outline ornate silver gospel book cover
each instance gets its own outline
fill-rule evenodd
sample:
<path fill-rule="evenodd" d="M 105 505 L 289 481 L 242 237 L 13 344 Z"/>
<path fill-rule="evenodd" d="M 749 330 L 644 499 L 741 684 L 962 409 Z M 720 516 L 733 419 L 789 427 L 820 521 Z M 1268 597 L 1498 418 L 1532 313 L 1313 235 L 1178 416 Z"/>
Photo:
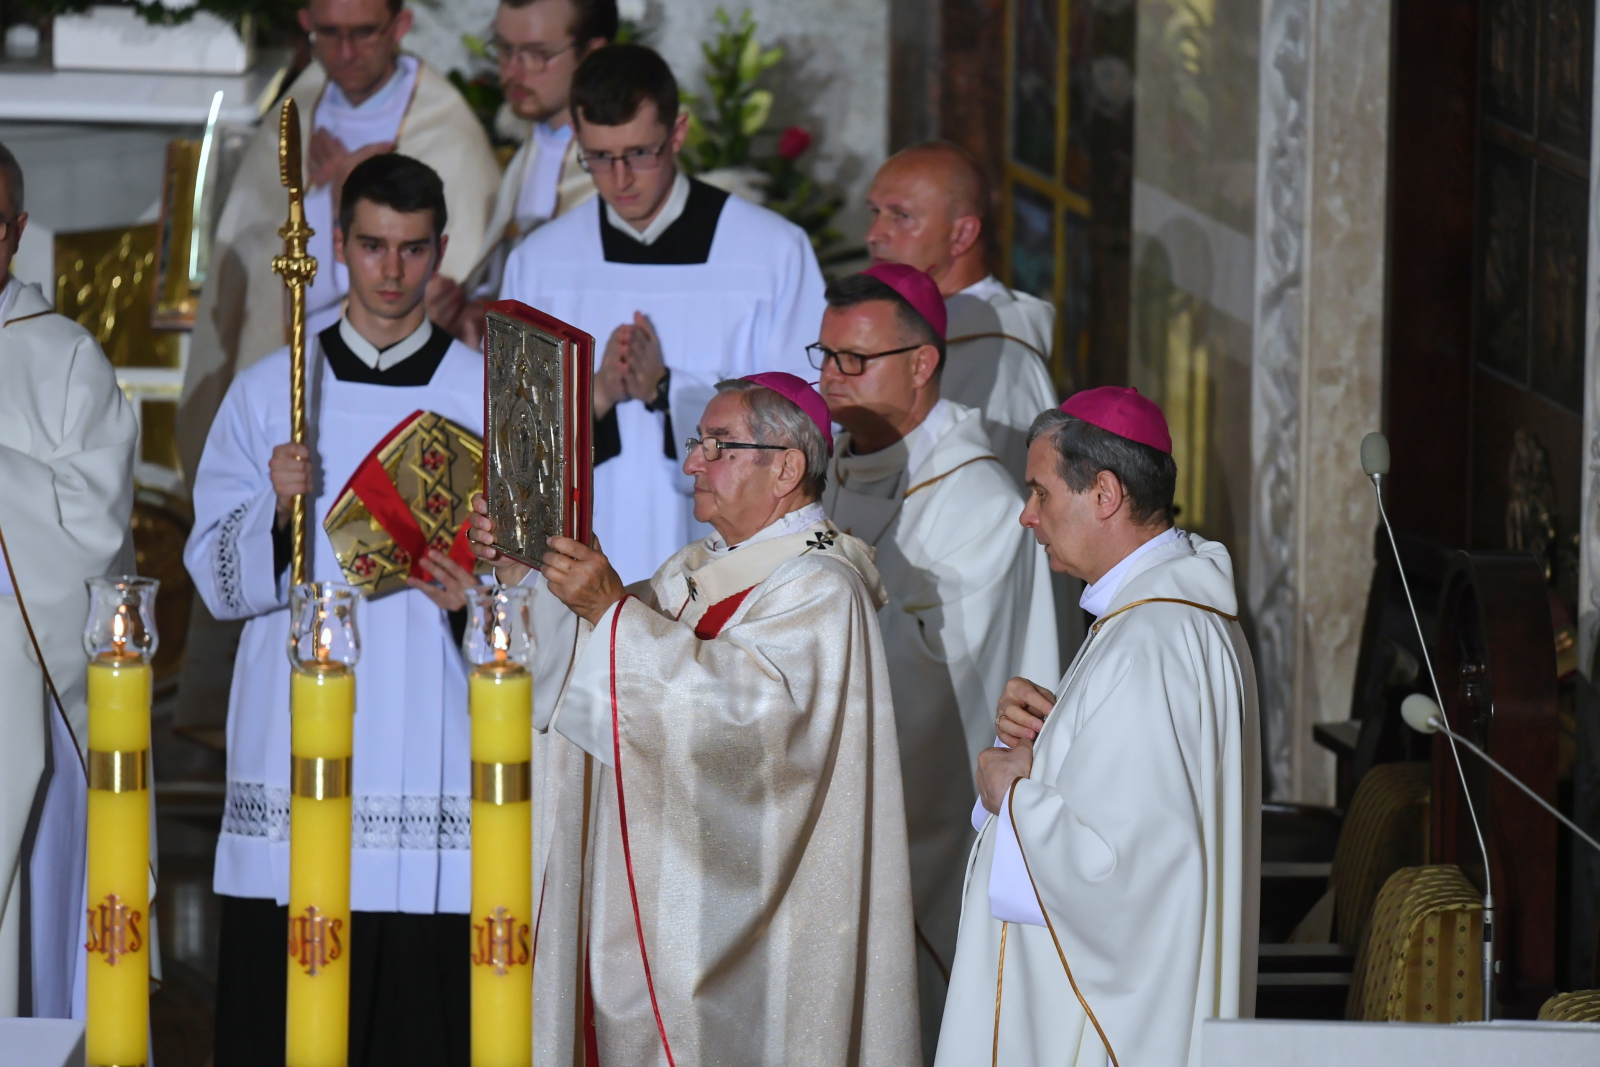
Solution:
<path fill-rule="evenodd" d="M 592 336 L 517 301 L 499 301 L 488 306 L 485 334 L 485 411 L 484 494 L 496 531 L 496 548 L 519 562 L 536 566 L 545 551 L 547 537 L 559 535 L 588 543 L 591 537 L 592 499 Z"/>

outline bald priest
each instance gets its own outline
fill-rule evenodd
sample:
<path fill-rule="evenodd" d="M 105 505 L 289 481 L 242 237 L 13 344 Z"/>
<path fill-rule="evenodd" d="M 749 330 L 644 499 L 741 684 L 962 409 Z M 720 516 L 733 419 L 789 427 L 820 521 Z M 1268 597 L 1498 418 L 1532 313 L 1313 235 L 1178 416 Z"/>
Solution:
<path fill-rule="evenodd" d="M 885 596 L 868 545 L 836 529 L 818 504 L 832 445 L 828 409 L 816 391 L 792 374 L 770 372 L 720 382 L 685 450 L 684 473 L 693 480 L 695 516 L 716 531 L 673 554 L 648 581 L 627 592 L 604 554 L 570 539 L 552 538 L 539 575 L 495 555 L 492 522 L 479 509 L 470 536 L 503 582 L 533 581 L 544 679 L 567 679 L 558 707 L 535 699 L 543 794 L 535 843 L 535 876 L 544 897 L 536 940 L 536 1063 L 569 1063 L 580 1040 L 608 1067 L 663 1063 L 899 1067 L 920 1064 L 905 820 L 888 671 L 875 613 Z M 589 1017 L 576 1035 L 570 1021 L 579 1013 Z"/>
<path fill-rule="evenodd" d="M 971 863 L 936 1066 L 1118 1064 L 1148 1067 L 1199 1065 L 1201 1020 L 1252 1015 L 1258 914 L 1260 781 L 1257 695 L 1251 657 L 1239 624 L 1232 562 L 1224 546 L 1175 529 L 1170 518 L 1176 476 L 1168 428 L 1159 408 L 1132 389 L 1107 387 L 1078 394 L 1034 420 L 1028 447 L 1029 501 L 1020 519 L 1045 546 L 1052 566 L 1086 580 L 1082 606 L 1098 620 L 1055 692 L 1020 678 L 1008 682 L 996 722 L 1002 744 L 980 754 L 975 822 L 982 829 Z"/>

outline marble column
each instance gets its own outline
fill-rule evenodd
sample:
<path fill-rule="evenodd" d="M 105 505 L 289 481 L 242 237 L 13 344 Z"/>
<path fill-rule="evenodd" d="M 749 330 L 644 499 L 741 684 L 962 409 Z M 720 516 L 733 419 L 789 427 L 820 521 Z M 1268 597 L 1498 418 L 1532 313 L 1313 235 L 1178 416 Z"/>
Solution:
<path fill-rule="evenodd" d="M 1333 800 L 1333 759 L 1311 739 L 1314 723 L 1349 718 L 1354 672 L 1371 569 L 1376 507 L 1357 458 L 1360 437 L 1381 424 L 1391 4 L 1386 0 L 1264 0 L 1261 25 L 1251 421 L 1252 463 L 1248 612 L 1255 638 L 1268 776 L 1273 797 L 1327 803 Z"/>
<path fill-rule="evenodd" d="M 1260 5 L 1209 0 L 1139 0 L 1130 381 L 1162 404 L 1174 431 L 1180 525 L 1227 544 L 1233 555 L 1245 622 L 1257 658 L 1269 793 L 1278 798 L 1331 803 L 1333 760 L 1311 740 L 1315 722 L 1347 719 L 1370 570 L 1376 509 L 1356 459 L 1360 437 L 1381 422 L 1391 0 L 1264 0 Z"/>

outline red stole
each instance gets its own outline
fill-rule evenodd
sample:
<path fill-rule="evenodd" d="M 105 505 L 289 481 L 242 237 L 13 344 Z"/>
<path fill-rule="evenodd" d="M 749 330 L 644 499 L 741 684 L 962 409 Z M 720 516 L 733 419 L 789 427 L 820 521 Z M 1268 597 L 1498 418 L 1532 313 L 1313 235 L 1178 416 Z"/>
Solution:
<path fill-rule="evenodd" d="M 718 636 L 723 627 L 740 606 L 745 598 L 756 586 L 751 586 L 720 601 L 708 608 L 695 626 L 694 633 L 701 640 L 710 640 Z"/>

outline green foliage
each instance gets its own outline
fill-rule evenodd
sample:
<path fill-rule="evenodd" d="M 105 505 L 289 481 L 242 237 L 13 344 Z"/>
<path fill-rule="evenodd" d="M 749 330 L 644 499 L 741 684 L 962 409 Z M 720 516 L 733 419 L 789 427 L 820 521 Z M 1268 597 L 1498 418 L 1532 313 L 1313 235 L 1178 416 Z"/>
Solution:
<path fill-rule="evenodd" d="M 844 199 L 823 189 L 798 166 L 796 159 L 810 143 L 810 135 L 798 130 L 785 131 L 784 138 L 800 133 L 803 146 L 784 155 L 778 151 L 779 131 L 767 128 L 773 105 L 773 93 L 758 83 L 783 58 L 783 48 L 764 48 L 757 36 L 757 26 L 748 8 L 735 18 L 719 7 L 715 15 L 718 33 L 702 45 L 707 97 L 685 93 L 682 100 L 689 116 L 689 129 L 681 159 L 690 174 L 725 168 L 751 167 L 766 175 L 767 206 L 806 230 L 823 266 L 858 257 L 860 249 L 836 249 L 843 236 L 832 224 Z"/>
<path fill-rule="evenodd" d="M 207 11 L 237 25 L 247 15 L 254 20 L 260 33 L 272 39 L 298 30 L 297 13 L 303 5 L 303 0 L 200 0 L 192 6 L 180 9 L 169 8 L 158 2 L 143 2 L 135 0 L 129 4 L 148 22 L 159 25 L 175 25 L 189 22 L 199 11 Z M 105 0 L 22 0 L 18 7 L 35 18 L 85 12 L 93 4 Z"/>

